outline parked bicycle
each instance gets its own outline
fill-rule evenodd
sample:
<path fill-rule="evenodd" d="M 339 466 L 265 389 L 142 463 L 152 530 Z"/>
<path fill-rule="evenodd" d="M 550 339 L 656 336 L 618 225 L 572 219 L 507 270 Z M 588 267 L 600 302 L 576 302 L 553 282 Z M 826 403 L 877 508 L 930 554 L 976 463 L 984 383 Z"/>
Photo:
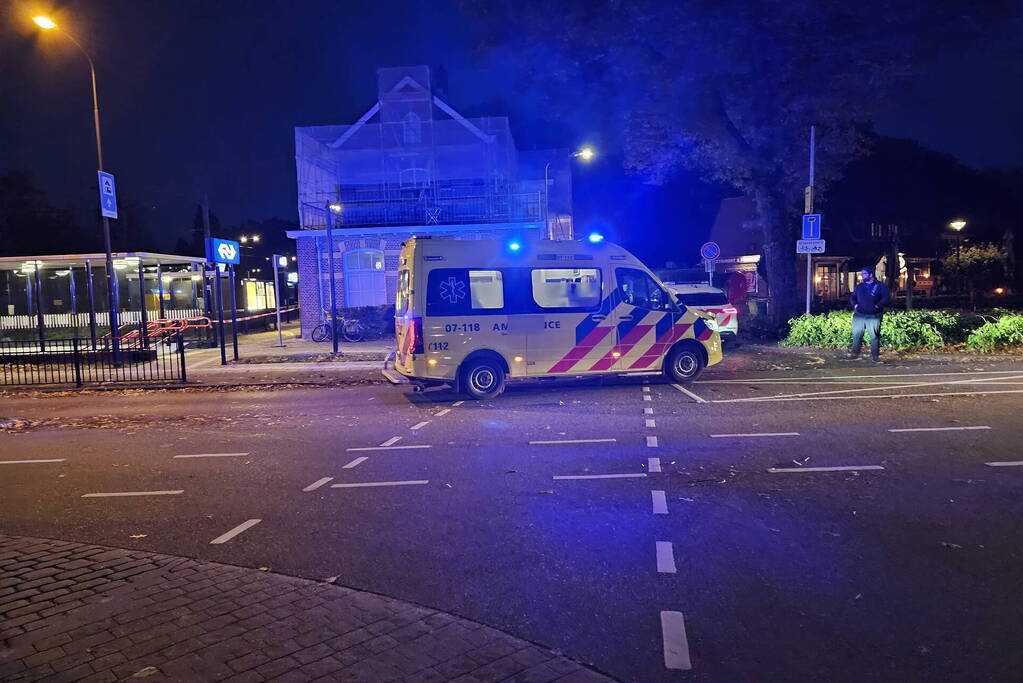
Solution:
<path fill-rule="evenodd" d="M 340 330 L 340 338 L 347 342 L 354 343 L 362 341 L 365 337 L 365 326 L 357 319 L 338 316 L 338 323 Z M 324 311 L 324 320 L 311 331 L 311 340 L 318 343 L 332 338 L 332 327 L 330 314 Z"/>

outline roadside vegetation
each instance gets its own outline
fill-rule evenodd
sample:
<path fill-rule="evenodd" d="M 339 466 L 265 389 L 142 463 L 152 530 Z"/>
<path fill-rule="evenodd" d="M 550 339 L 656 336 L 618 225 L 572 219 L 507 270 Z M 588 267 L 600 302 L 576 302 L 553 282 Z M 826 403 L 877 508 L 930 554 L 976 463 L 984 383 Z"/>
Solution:
<path fill-rule="evenodd" d="M 985 314 L 923 310 L 919 311 L 897 311 L 886 313 L 882 320 L 881 335 L 884 346 L 897 351 L 928 351 L 1023 352 L 1023 314 L 998 309 Z M 847 311 L 833 311 L 828 313 L 800 316 L 789 321 L 789 331 L 780 343 L 784 346 L 801 346 L 821 348 L 843 349 L 849 347 L 852 330 L 852 313 Z"/>

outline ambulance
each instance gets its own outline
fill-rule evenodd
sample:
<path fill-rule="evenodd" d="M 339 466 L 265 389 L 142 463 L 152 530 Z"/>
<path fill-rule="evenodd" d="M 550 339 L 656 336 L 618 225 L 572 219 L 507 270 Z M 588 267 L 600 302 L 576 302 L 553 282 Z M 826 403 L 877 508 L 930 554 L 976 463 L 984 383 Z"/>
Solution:
<path fill-rule="evenodd" d="M 593 236 L 579 241 L 515 238 L 503 240 L 462 240 L 446 237 L 416 236 L 403 243 L 398 270 L 395 319 L 397 343 L 393 369 L 408 379 L 416 392 L 431 386 L 449 385 L 475 399 L 493 398 L 503 392 L 507 378 L 547 378 L 662 371 L 671 382 L 687 382 L 696 378 L 706 366 L 718 363 L 722 357 L 720 336 L 710 326 L 704 314 L 685 308 L 641 262 L 624 249 Z"/>

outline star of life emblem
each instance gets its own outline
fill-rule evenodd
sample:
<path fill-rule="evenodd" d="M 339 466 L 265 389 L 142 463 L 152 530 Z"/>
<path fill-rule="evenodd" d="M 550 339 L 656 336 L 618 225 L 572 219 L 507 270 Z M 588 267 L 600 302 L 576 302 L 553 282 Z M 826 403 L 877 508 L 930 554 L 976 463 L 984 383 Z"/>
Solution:
<path fill-rule="evenodd" d="M 466 294 L 465 289 L 465 283 L 457 280 L 453 277 L 449 277 L 446 281 L 442 281 L 440 287 L 440 297 L 452 305 L 465 298 Z"/>

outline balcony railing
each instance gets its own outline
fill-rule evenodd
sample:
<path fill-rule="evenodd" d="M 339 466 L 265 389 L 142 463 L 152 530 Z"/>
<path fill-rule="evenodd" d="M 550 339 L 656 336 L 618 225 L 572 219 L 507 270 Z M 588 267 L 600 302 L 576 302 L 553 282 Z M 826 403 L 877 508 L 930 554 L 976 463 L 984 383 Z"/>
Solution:
<path fill-rule="evenodd" d="M 498 195 L 485 195 L 450 197 L 432 196 L 425 192 L 417 196 L 359 196 L 342 201 L 342 211 L 334 217 L 334 227 L 357 227 L 399 225 L 445 225 L 469 223 L 494 223 L 539 221 L 542 217 L 542 192 Z M 304 201 L 301 206 L 301 224 L 303 228 L 325 228 L 325 207 L 329 200 L 324 200 Z"/>

